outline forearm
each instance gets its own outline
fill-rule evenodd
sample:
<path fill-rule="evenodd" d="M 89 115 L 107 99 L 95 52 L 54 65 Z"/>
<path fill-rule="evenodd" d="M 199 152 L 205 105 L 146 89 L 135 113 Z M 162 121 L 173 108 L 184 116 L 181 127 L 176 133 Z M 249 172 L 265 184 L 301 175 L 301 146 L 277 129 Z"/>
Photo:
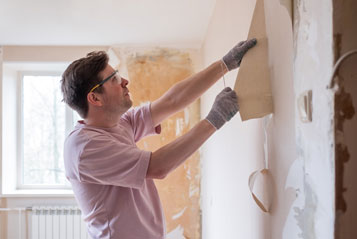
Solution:
<path fill-rule="evenodd" d="M 228 71 L 224 64 L 221 60 L 215 62 L 203 70 L 195 74 L 184 80 L 179 82 L 167 91 L 167 98 L 171 99 L 172 107 L 176 112 L 181 110 L 198 98 Z"/>
<path fill-rule="evenodd" d="M 177 111 L 181 110 L 200 96 L 229 70 L 232 70 L 238 68 L 245 53 L 257 43 L 256 39 L 250 39 L 252 40 L 244 41 L 239 43 L 226 54 L 221 60 L 217 61 L 202 71 L 177 84 L 173 87 L 167 92 L 168 98 L 172 99 L 172 107 Z"/>
<path fill-rule="evenodd" d="M 155 126 L 159 124 L 164 120 L 176 112 L 180 111 L 199 97 L 228 71 L 238 68 L 245 53 L 256 44 L 256 39 L 251 39 L 251 40 L 240 42 L 233 48 L 220 60 L 215 62 L 205 69 L 182 81 L 176 84 L 171 88 L 161 97 L 152 103 L 151 108 L 153 122 Z"/>
<path fill-rule="evenodd" d="M 203 120 L 193 127 L 189 132 L 170 143 L 164 146 L 152 153 L 147 173 L 147 178 L 164 178 L 169 173 L 179 166 L 201 146 L 216 130 L 207 120 Z"/>

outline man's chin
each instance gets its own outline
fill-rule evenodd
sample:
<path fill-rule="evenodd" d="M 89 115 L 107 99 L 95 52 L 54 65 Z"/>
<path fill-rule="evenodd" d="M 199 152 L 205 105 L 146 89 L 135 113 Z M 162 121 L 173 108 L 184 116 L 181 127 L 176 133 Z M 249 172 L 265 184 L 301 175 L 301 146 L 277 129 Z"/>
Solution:
<path fill-rule="evenodd" d="M 128 102 L 128 108 L 132 107 L 133 103 L 131 99 L 129 99 Z"/>
<path fill-rule="evenodd" d="M 133 103 L 130 98 L 129 100 L 125 102 L 125 106 L 126 110 L 130 109 L 132 107 Z"/>

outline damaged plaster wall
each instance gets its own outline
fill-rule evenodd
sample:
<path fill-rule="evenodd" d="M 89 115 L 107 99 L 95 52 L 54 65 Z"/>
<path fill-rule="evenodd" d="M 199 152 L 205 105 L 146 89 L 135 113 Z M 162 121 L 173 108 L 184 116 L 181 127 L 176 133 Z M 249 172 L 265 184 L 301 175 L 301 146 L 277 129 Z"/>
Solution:
<path fill-rule="evenodd" d="M 176 83 L 186 78 L 194 73 L 200 64 L 197 50 L 185 50 L 154 48 L 136 48 L 114 47 L 120 58 L 119 71 L 126 73 L 130 82 L 128 88 L 132 94 L 133 106 L 139 106 L 149 101 L 153 101 L 157 99 Z M 167 239 L 194 238 L 201 238 L 201 214 L 199 198 L 200 186 L 200 156 L 197 151 L 182 165 L 166 177 L 165 180 L 155 180 L 159 192 L 166 219 Z M 138 147 L 150 151 L 154 151 L 189 131 L 200 119 L 199 101 L 198 100 L 182 111 L 172 116 L 161 124 L 162 130 L 160 135 L 151 136 L 143 139 L 138 143 Z"/>
<path fill-rule="evenodd" d="M 352 239 L 357 238 L 357 227 L 355 226 L 357 211 L 357 186 L 356 181 L 357 177 L 356 173 L 357 167 L 357 150 L 356 146 L 357 128 L 357 117 L 356 113 L 357 101 L 357 56 L 355 53 L 342 62 L 332 84 L 336 88 L 335 103 L 335 112 L 336 166 L 336 226 L 335 239 Z M 357 19 L 357 2 L 353 0 L 337 1 L 333 1 L 334 12 L 333 21 L 334 26 L 335 62 L 346 53 L 352 50 L 357 50 L 357 32 L 355 26 Z"/>
<path fill-rule="evenodd" d="M 305 123 L 300 120 L 298 110 L 295 106 L 296 138 L 297 158 L 294 164 L 297 184 L 296 189 L 296 198 L 292 210 L 295 222 L 293 226 L 298 229 L 300 233 L 285 238 L 302 238 L 306 239 L 315 238 L 334 239 L 334 182 L 334 102 L 333 91 L 329 87 L 334 57 L 333 53 L 332 22 L 332 1 L 328 0 L 322 4 L 316 1 L 304 0 L 296 0 L 294 4 L 294 77 L 295 103 L 302 92 L 312 89 L 312 122 Z"/>

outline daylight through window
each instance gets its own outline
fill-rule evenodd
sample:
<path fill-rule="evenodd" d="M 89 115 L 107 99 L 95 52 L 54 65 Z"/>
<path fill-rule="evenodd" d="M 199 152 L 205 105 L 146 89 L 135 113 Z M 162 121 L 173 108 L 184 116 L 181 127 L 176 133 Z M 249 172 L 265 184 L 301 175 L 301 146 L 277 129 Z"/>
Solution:
<path fill-rule="evenodd" d="M 56 75 L 34 75 L 24 74 L 22 78 L 22 93 L 21 100 L 22 104 L 21 111 L 22 115 L 21 126 L 22 138 L 20 158 L 21 172 L 19 180 L 19 187 L 48 185 L 68 187 L 68 183 L 65 177 L 63 159 L 63 146 L 66 134 L 66 122 L 73 122 L 73 115 L 68 115 L 65 104 L 62 101 L 62 95 L 60 89 L 60 76 Z M 65 117 L 71 117 L 70 121 Z"/>

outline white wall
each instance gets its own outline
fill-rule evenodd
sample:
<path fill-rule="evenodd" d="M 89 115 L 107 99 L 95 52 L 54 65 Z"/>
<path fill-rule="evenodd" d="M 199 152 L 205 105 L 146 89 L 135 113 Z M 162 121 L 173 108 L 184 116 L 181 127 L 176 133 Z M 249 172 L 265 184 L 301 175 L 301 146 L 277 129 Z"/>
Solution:
<path fill-rule="evenodd" d="M 261 120 L 252 120 L 242 123 L 238 114 L 205 143 L 201 151 L 202 173 L 201 187 L 202 215 L 202 238 L 206 239 L 235 238 L 263 238 L 260 212 L 253 200 L 248 187 L 248 178 L 251 172 L 262 167 L 263 147 L 263 133 L 261 127 Z M 204 66 L 208 66 L 212 62 L 219 59 L 233 47 L 238 42 L 246 39 L 256 1 L 238 0 L 217 0 L 216 5 L 202 50 Z M 214 101 L 215 97 L 224 87 L 222 79 L 201 98 L 201 114 L 203 118 L 207 115 Z M 226 74 L 226 84 L 233 89 L 237 70 Z"/>

